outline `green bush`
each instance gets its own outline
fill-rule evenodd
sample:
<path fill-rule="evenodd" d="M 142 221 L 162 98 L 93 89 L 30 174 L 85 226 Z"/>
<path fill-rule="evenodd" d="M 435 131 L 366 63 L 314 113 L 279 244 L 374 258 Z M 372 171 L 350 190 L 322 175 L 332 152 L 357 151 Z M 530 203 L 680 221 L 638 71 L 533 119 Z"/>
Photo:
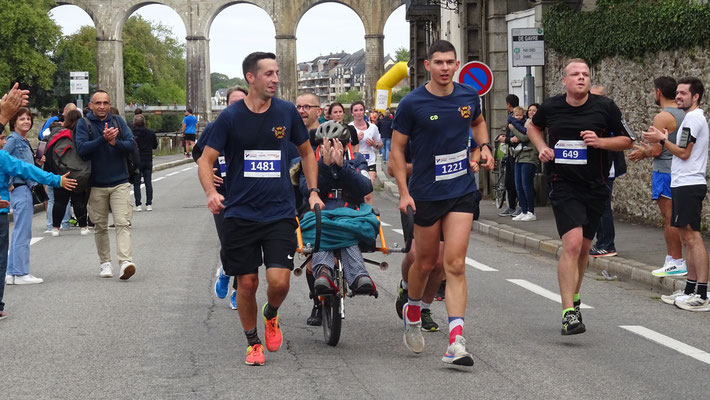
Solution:
<path fill-rule="evenodd" d="M 546 46 L 566 56 L 583 58 L 593 65 L 606 57 L 622 56 L 629 59 L 640 58 L 647 54 L 665 50 L 688 49 L 697 46 L 710 46 L 710 30 L 707 25 L 710 20 L 710 4 L 685 0 L 598 0 L 596 9 L 590 12 L 580 12 L 571 10 L 568 6 L 561 2 L 552 7 L 545 16 L 543 23 Z"/>

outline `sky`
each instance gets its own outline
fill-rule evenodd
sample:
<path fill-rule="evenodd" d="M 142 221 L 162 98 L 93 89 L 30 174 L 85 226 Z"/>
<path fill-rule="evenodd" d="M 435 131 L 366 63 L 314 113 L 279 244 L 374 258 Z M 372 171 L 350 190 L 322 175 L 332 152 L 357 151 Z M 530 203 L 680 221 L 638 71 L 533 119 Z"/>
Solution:
<path fill-rule="evenodd" d="M 213 21 L 210 33 L 210 64 L 211 72 L 219 72 L 232 77 L 242 77 L 241 64 L 245 56 L 254 51 L 275 51 L 275 28 L 267 13 L 256 6 L 248 4 L 237 4 L 224 9 Z M 303 16 L 297 28 L 297 62 L 309 61 L 318 56 L 343 51 L 352 53 L 365 47 L 364 27 L 356 13 L 346 6 L 334 3 L 324 3 L 312 8 Z M 409 48 L 409 23 L 405 21 L 405 6 L 400 6 L 390 17 L 385 26 L 384 53 L 394 56 L 395 50 L 401 47 Z M 168 7 L 161 5 L 147 5 L 134 12 L 148 20 L 159 22 L 172 29 L 174 36 L 184 43 L 186 34 L 184 25 L 178 14 Z M 78 31 L 82 25 L 94 25 L 88 14 L 76 6 L 66 5 L 53 8 L 49 15 L 61 26 L 64 35 L 69 35 Z"/>

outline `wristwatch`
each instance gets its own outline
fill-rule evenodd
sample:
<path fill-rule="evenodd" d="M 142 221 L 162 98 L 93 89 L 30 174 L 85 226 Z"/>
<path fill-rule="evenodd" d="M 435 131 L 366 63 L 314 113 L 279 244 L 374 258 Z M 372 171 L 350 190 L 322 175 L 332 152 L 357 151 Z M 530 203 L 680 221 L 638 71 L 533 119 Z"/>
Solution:
<path fill-rule="evenodd" d="M 320 192 L 319 188 L 310 188 L 308 192 L 309 192 L 309 196 L 312 192 L 320 193 Z"/>
<path fill-rule="evenodd" d="M 493 153 L 493 150 L 490 144 L 490 142 L 484 142 L 486 143 L 482 143 L 479 147 L 481 147 L 481 148 L 485 146 L 486 147 L 488 147 L 490 152 Z"/>
<path fill-rule="evenodd" d="M 659 142 L 659 143 L 663 148 L 665 145 L 666 139 L 661 139 Z"/>

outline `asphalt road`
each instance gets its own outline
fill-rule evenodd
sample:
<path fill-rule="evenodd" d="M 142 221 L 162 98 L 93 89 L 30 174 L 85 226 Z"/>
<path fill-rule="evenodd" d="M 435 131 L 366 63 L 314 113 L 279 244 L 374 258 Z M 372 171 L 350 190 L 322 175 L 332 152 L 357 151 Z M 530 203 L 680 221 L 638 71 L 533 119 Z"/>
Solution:
<path fill-rule="evenodd" d="M 554 260 L 472 233 L 467 274 L 469 285 L 465 333 L 476 363 L 472 368 L 450 367 L 440 361 L 447 344 L 447 332 L 426 333 L 426 352 L 416 356 L 402 344 L 402 326 L 393 309 L 402 255 L 371 254 L 372 259 L 389 261 L 389 271 L 368 267 L 380 291 L 379 299 L 361 297 L 346 300 L 342 337 L 337 347 L 325 346 L 321 328 L 305 326 L 311 307 L 304 277 L 292 277 L 292 289 L 280 312 L 285 344 L 278 353 L 267 353 L 266 367 L 244 366 L 246 343 L 236 312 L 213 294 L 214 272 L 219 263 L 216 232 L 197 178 L 196 168 L 188 165 L 154 173 L 154 211 L 133 214 L 134 259 L 138 272 L 128 281 L 100 278 L 93 237 L 81 237 L 77 228 L 57 238 L 42 235 L 45 214 L 36 215 L 32 232 L 41 239 L 31 246 L 32 273 L 46 280 L 42 285 L 8 286 L 5 293 L 7 319 L 0 322 L 0 399 L 56 399 L 101 398 L 122 399 L 323 398 L 429 399 L 450 398 L 493 399 L 655 399 L 707 397 L 710 366 L 709 314 L 685 312 L 659 302 L 657 293 L 629 283 L 600 281 L 589 275 L 582 290 L 582 302 L 594 308 L 583 310 L 587 333 L 566 338 L 560 335 L 561 306 L 547 296 L 558 293 Z M 402 241 L 395 201 L 379 192 L 374 199 L 389 227 L 385 229 L 388 242 Z M 444 303 L 433 304 L 433 316 L 444 328 L 446 324 Z M 258 303 L 265 302 L 265 291 L 259 290 Z M 263 338 L 263 324 L 257 325 Z"/>

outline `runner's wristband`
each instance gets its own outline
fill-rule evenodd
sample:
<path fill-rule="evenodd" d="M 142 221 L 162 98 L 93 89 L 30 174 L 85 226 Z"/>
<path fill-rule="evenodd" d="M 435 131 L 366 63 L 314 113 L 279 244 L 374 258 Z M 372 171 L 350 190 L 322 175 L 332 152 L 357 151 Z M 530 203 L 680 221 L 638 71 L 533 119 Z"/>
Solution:
<path fill-rule="evenodd" d="M 310 188 L 309 191 L 309 195 L 313 192 L 320 193 L 320 192 L 319 188 Z"/>
<path fill-rule="evenodd" d="M 487 146 L 489 150 L 492 154 L 493 151 L 491 146 L 489 142 L 484 142 L 486 143 L 482 143 L 479 147 L 481 147 L 481 148 L 485 146 L 486 148 Z"/>

